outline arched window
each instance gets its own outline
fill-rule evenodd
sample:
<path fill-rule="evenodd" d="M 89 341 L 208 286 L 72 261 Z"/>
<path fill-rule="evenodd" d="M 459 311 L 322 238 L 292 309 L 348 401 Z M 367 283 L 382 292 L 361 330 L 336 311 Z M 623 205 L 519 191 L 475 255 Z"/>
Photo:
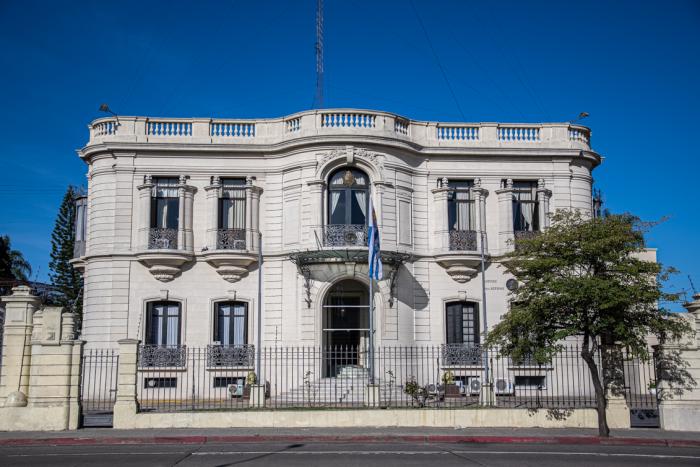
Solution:
<path fill-rule="evenodd" d="M 223 346 L 241 346 L 247 344 L 248 316 L 248 310 L 247 303 L 235 301 L 236 302 L 220 302 L 216 303 L 215 308 L 214 333 L 213 340 L 220 343 Z"/>
<path fill-rule="evenodd" d="M 480 341 L 479 327 L 478 304 L 473 302 L 452 302 L 446 304 L 446 344 L 461 344 L 467 346 L 478 346 Z"/>
<path fill-rule="evenodd" d="M 369 200 L 369 177 L 363 172 L 355 168 L 343 167 L 330 174 L 328 188 L 328 224 L 337 225 L 366 225 Z"/>
<path fill-rule="evenodd" d="M 148 303 L 146 319 L 146 344 L 163 347 L 175 347 L 180 345 L 181 339 L 181 306 L 179 302 L 165 301 Z"/>

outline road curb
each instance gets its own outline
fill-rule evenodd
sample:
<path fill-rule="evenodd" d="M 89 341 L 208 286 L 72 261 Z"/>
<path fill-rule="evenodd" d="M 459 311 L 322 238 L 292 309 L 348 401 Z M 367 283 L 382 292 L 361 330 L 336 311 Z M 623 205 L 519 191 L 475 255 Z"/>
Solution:
<path fill-rule="evenodd" d="M 473 444 L 535 444 L 640 446 L 689 447 L 700 447 L 700 440 L 660 439 L 624 437 L 603 438 L 595 436 L 472 436 L 462 435 L 289 435 L 233 435 L 229 436 L 187 435 L 181 436 L 104 437 L 64 437 L 0 439 L 0 446 L 73 446 L 96 445 L 197 444 L 248 443 L 264 442 L 323 443 L 333 442 L 344 443 L 445 443 Z"/>

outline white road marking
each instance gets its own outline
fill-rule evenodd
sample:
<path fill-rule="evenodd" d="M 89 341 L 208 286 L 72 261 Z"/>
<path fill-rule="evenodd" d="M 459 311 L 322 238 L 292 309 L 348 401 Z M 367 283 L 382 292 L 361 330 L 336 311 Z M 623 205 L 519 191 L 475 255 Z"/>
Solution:
<path fill-rule="evenodd" d="M 192 456 L 254 455 L 379 455 L 447 455 L 451 454 L 488 455 L 527 455 L 574 456 L 614 457 L 652 458 L 659 459 L 696 459 L 700 460 L 700 456 L 671 455 L 659 454 L 617 453 L 579 452 L 533 451 L 474 451 L 466 450 L 414 451 L 389 451 L 385 450 L 375 451 L 354 451 L 350 450 L 326 451 L 286 451 L 227 451 L 205 452 L 191 452 Z M 119 455 L 117 456 L 132 455 L 140 456 L 149 455 L 166 455 L 187 454 L 187 452 L 175 451 L 165 452 L 102 452 L 80 453 L 55 453 L 33 454 L 10 454 L 5 457 L 54 457 Z"/>

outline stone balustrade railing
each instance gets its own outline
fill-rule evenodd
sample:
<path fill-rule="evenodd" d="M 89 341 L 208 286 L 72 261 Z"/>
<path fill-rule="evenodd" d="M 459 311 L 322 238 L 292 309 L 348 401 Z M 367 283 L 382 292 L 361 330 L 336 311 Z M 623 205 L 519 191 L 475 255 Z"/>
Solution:
<path fill-rule="evenodd" d="M 408 141 L 426 147 L 508 147 L 519 148 L 535 147 L 563 149 L 590 149 L 590 131 L 587 127 L 565 123 L 515 124 L 485 123 L 448 123 L 417 121 L 384 112 L 347 109 L 324 109 L 303 112 L 281 118 L 246 120 L 213 119 L 207 118 L 173 119 L 142 117 L 108 117 L 95 120 L 90 125 L 90 140 L 87 146 L 105 143 L 170 143 L 175 142 L 197 144 L 278 144 L 296 139 L 322 136 L 355 137 L 367 136 Z"/>

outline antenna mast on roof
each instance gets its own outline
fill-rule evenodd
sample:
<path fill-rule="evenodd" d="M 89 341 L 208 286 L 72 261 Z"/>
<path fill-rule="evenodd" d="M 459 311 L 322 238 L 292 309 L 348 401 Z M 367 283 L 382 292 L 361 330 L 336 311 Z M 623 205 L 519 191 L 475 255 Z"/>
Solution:
<path fill-rule="evenodd" d="M 319 108 L 323 108 L 323 73 L 324 69 L 323 60 L 323 0 L 317 0 L 316 29 L 316 43 L 315 47 L 316 51 L 316 103 Z"/>

